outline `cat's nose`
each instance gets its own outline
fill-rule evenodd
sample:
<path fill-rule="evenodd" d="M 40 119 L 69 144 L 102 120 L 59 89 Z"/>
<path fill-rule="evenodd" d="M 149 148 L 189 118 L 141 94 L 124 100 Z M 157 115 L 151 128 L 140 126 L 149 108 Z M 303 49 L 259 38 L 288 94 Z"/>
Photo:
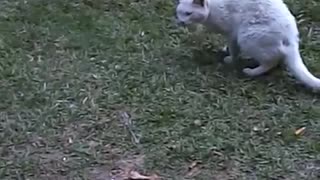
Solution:
<path fill-rule="evenodd" d="M 178 20 L 177 23 L 177 25 L 182 26 L 186 26 L 185 22 L 181 21 Z"/>

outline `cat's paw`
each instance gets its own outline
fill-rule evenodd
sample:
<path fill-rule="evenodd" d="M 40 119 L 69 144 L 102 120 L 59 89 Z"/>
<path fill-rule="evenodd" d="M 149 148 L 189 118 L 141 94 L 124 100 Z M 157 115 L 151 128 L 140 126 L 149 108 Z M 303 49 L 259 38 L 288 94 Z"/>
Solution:
<path fill-rule="evenodd" d="M 231 56 L 226 56 L 223 61 L 225 62 L 223 63 L 229 64 L 233 62 L 233 60 Z"/>
<path fill-rule="evenodd" d="M 221 50 L 223 52 L 227 54 L 229 54 L 229 48 L 226 44 Z"/>
<path fill-rule="evenodd" d="M 253 69 L 251 68 L 245 68 L 242 70 L 245 75 L 250 76 L 250 77 L 255 76 L 255 73 Z"/>

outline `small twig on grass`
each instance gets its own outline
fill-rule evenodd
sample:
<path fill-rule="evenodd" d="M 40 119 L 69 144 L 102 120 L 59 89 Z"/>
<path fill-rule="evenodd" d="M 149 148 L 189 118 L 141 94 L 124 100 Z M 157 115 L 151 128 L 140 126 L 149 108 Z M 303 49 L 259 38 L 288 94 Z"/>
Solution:
<path fill-rule="evenodd" d="M 120 120 L 125 126 L 126 128 L 129 132 L 135 144 L 139 144 L 140 142 L 140 138 L 138 138 L 138 136 L 134 133 L 132 120 L 131 119 L 128 113 L 126 112 L 121 111 L 120 113 L 119 111 Z"/>

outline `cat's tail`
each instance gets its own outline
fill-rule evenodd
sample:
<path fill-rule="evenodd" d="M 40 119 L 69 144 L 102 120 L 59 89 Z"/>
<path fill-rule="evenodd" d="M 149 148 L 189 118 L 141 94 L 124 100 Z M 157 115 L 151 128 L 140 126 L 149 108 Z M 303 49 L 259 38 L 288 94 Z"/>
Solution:
<path fill-rule="evenodd" d="M 315 91 L 320 91 L 320 79 L 311 74 L 305 65 L 302 59 L 300 54 L 298 45 L 290 45 L 286 47 L 285 48 L 285 55 L 284 60 L 287 66 L 287 67 L 294 77 L 303 84 L 308 87 Z"/>

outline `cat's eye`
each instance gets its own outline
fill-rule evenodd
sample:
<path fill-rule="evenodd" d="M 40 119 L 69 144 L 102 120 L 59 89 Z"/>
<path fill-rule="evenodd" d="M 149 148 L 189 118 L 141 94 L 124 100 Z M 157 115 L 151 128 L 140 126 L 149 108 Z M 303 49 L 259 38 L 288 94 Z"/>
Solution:
<path fill-rule="evenodd" d="M 191 12 L 185 12 L 186 17 L 187 16 L 189 16 L 193 13 Z"/>

